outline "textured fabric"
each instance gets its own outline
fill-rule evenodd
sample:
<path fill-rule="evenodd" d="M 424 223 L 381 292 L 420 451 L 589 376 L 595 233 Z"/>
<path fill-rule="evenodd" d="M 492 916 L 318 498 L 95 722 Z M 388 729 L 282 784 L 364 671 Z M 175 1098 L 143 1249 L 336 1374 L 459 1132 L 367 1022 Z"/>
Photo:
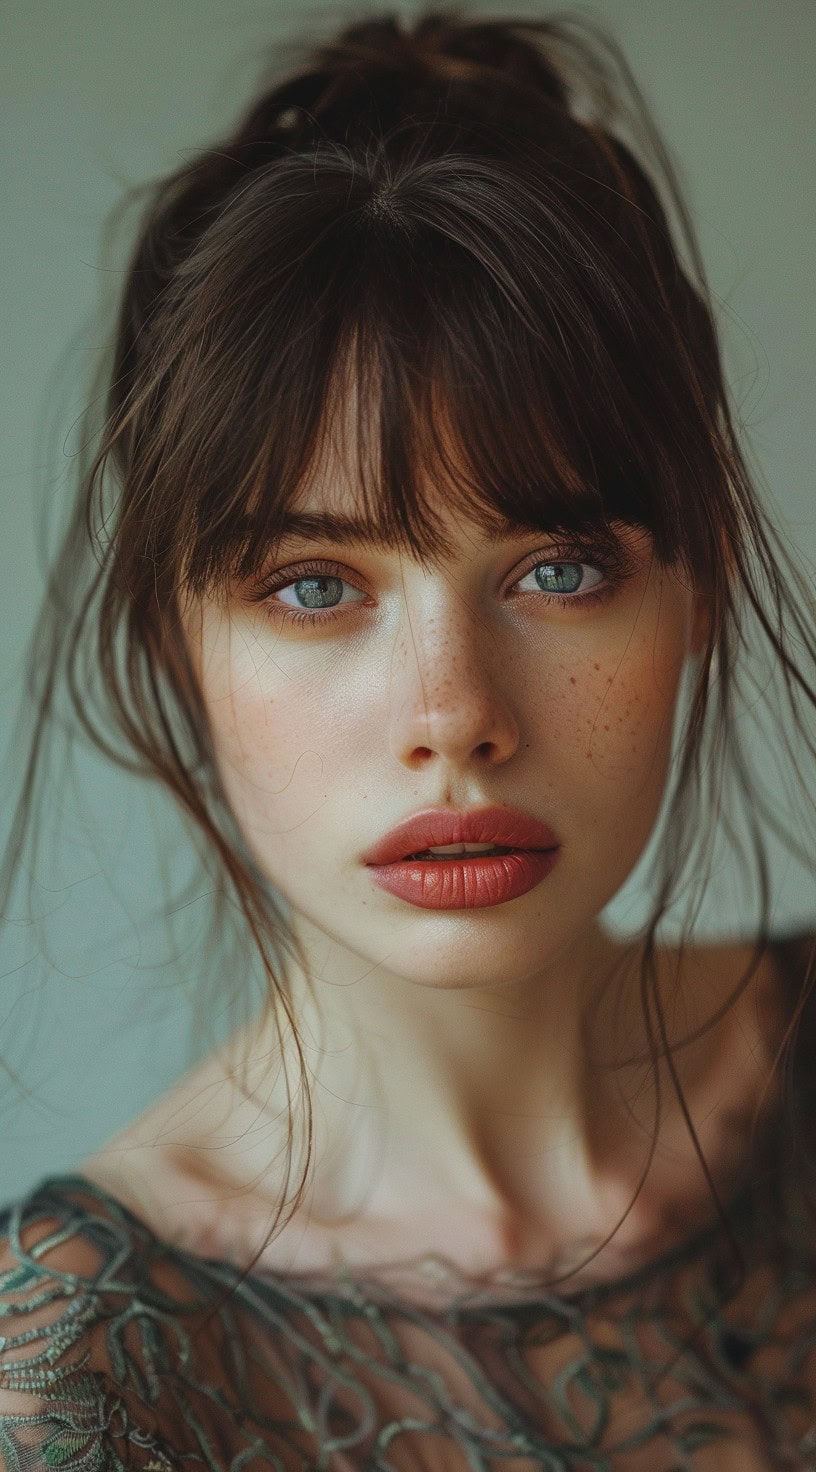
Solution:
<path fill-rule="evenodd" d="M 226 1261 L 205 1260 L 159 1238 L 123 1205 L 79 1175 L 52 1176 L 0 1215 L 0 1459 L 9 1472 L 48 1468 L 157 1472 L 201 1468 L 247 1472 L 275 1469 L 527 1472 L 698 1472 L 786 1468 L 816 1472 L 816 1237 L 806 1178 L 782 1133 L 780 1119 L 771 1121 L 757 1167 L 728 1212 L 745 1260 L 741 1276 L 723 1230 L 710 1227 L 629 1279 L 561 1297 L 538 1287 L 465 1286 L 435 1310 L 362 1276 L 242 1273 Z"/>

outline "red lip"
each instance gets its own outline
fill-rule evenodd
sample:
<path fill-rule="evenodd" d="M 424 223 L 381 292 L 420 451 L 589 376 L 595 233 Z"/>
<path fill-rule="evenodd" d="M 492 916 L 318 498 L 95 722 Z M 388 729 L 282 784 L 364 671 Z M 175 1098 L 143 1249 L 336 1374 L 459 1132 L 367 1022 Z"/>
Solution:
<path fill-rule="evenodd" d="M 396 863 L 429 848 L 463 842 L 492 844 L 518 850 L 550 850 L 558 847 L 558 840 L 549 827 L 520 810 L 503 806 L 490 806 L 459 813 L 449 809 L 431 809 L 415 814 L 396 825 L 363 856 L 363 861 L 370 866 Z"/>

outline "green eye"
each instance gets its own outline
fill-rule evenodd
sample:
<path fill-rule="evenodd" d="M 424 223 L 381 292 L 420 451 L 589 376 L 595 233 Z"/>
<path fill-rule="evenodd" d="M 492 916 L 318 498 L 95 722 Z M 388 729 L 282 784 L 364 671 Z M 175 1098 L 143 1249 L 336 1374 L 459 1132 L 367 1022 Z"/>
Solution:
<path fill-rule="evenodd" d="M 546 592 L 567 593 L 576 592 L 581 585 L 583 578 L 582 565 L 574 563 L 543 563 L 537 565 L 533 572 L 540 588 Z"/>
<path fill-rule="evenodd" d="M 576 596 L 577 602 L 606 581 L 604 573 L 599 567 L 579 562 L 567 561 L 539 561 L 520 581 L 519 587 L 525 592 L 524 583 L 527 579 L 534 580 L 535 586 L 529 591 L 541 591 L 554 596 Z"/>
<path fill-rule="evenodd" d="M 341 578 L 334 576 L 312 576 L 299 579 L 290 585 L 304 608 L 315 609 L 324 609 L 333 607 L 341 602 L 344 584 Z"/>

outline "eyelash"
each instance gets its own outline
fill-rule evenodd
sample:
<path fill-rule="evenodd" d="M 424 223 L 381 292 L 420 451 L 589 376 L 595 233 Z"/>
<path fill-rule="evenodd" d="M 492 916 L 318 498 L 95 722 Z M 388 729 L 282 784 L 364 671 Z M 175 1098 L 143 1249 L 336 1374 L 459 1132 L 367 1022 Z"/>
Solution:
<path fill-rule="evenodd" d="M 622 551 L 617 554 L 590 554 L 587 548 L 571 550 L 571 556 L 563 552 L 553 553 L 546 558 L 536 557 L 515 581 L 519 581 L 540 566 L 550 564 L 560 564 L 588 566 L 603 573 L 603 582 L 587 592 L 564 595 L 540 590 L 540 596 L 549 603 L 562 607 L 598 605 L 608 600 L 631 570 L 629 560 Z M 286 605 L 272 602 L 272 595 L 309 577 L 332 576 L 350 584 L 350 579 L 343 575 L 348 571 L 339 564 L 324 560 L 319 562 L 302 564 L 286 571 L 285 576 L 272 575 L 250 597 L 250 601 L 275 609 L 274 617 L 288 623 L 302 626 L 326 623 L 336 615 L 341 605 L 323 610 L 296 609 Z M 595 558 L 591 563 L 580 561 L 589 554 Z M 360 606 L 356 599 L 353 606 Z"/>

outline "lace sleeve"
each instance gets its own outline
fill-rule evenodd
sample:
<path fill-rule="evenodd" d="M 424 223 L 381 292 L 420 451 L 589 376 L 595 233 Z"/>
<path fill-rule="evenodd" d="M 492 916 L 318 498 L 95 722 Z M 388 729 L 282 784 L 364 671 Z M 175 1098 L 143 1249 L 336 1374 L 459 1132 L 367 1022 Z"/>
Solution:
<path fill-rule="evenodd" d="M 0 1472 L 41 1472 L 50 1467 L 72 1472 L 189 1472 L 301 1472 L 310 1465 L 314 1439 L 287 1367 L 285 1326 L 252 1307 L 259 1295 L 254 1287 L 241 1288 L 238 1271 L 228 1264 L 205 1261 L 161 1239 L 123 1204 L 80 1175 L 45 1179 L 24 1201 L 0 1211 Z"/>
<path fill-rule="evenodd" d="M 48 1467 L 81 1472 L 120 1472 L 123 1468 L 144 1472 L 176 1472 L 179 1463 L 157 1433 L 160 1396 L 146 1352 L 153 1326 L 140 1317 L 132 1289 L 134 1262 L 99 1231 L 99 1221 L 81 1223 L 81 1214 L 71 1210 L 25 1211 L 24 1204 L 5 1210 L 0 1217 L 0 1465 L 8 1472 L 34 1472 Z"/>

